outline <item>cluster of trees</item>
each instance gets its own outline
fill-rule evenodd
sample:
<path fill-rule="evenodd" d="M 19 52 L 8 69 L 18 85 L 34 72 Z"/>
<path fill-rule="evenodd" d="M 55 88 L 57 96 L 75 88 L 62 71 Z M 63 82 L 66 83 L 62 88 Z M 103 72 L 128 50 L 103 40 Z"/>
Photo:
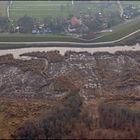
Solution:
<path fill-rule="evenodd" d="M 54 18 L 50 17 L 46 18 L 42 21 L 38 21 L 40 20 L 24 15 L 26 16 L 24 16 L 20 18 L 16 21 L 11 20 L 11 22 L 8 17 L 0 17 L 0 32 L 9 32 L 13 33 L 19 31 L 17 32 L 24 33 L 31 33 L 33 29 L 35 29 L 42 30 L 47 28 L 48 26 L 50 30 L 51 29 L 52 32 L 60 32 L 64 31 L 64 28 L 63 27 L 65 24 L 64 20 L 60 18 Z M 43 28 L 40 28 L 40 25 L 43 24 Z"/>
<path fill-rule="evenodd" d="M 0 17 L 0 32 L 5 32 L 9 30 L 10 22 L 10 20 L 6 17 Z"/>
<path fill-rule="evenodd" d="M 90 116 L 87 115 L 89 114 L 82 113 L 81 109 L 83 102 L 83 98 L 79 96 L 79 94 L 74 92 L 72 93 L 71 93 L 64 99 L 63 103 L 60 104 L 49 111 L 48 111 L 38 118 L 38 119 L 30 121 L 25 123 L 24 126 L 16 130 L 14 134 L 11 136 L 15 139 L 59 139 L 66 138 L 64 139 L 73 138 L 84 138 L 84 137 L 88 138 L 87 134 L 86 136 L 85 133 L 85 128 L 88 129 L 90 129 L 92 122 L 92 120 Z M 83 124 L 81 129 L 81 124 Z"/>
<path fill-rule="evenodd" d="M 136 17 L 140 15 L 140 7 L 136 7 L 131 4 L 126 7 L 124 9 L 123 17 L 127 19 L 130 19 Z"/>
<path fill-rule="evenodd" d="M 40 21 L 39 20 L 28 16 L 24 16 L 19 19 L 16 21 L 11 21 L 7 18 L 9 17 L 0 17 L 0 32 L 16 32 L 17 30 L 22 33 L 31 33 L 33 29 L 37 29 L 40 33 L 45 31 L 42 30 L 44 29 L 47 29 L 52 30 L 50 31 L 56 33 L 64 32 L 67 30 L 70 23 L 69 21 L 73 15 L 69 15 L 69 16 L 65 18 L 59 17 L 53 17 L 49 16 L 44 19 Z M 124 13 L 122 18 L 121 19 L 119 11 L 112 11 L 106 12 L 103 7 L 105 6 L 103 6 L 99 7 L 101 8 L 99 13 L 95 13 L 90 9 L 88 9 L 88 11 L 84 13 L 80 13 L 78 19 L 81 20 L 82 24 L 85 25 L 84 28 L 87 27 L 89 28 L 89 31 L 100 31 L 111 27 L 120 23 L 124 21 L 125 18 L 130 18 L 138 16 L 140 13 L 140 9 L 131 5 L 130 5 L 124 9 Z M 61 6 L 61 10 L 63 13 L 65 8 L 62 4 Z M 40 27 L 41 24 L 44 24 L 43 29 L 41 28 Z M 19 26 L 19 29 L 15 27 Z M 107 5 L 108 5 L 112 3 L 108 3 Z"/>
<path fill-rule="evenodd" d="M 94 14 L 96 15 L 90 15 L 89 18 L 86 19 L 84 23 L 88 26 L 90 30 L 94 31 L 98 31 L 109 28 L 118 24 L 122 22 L 123 22 L 123 20 L 120 16 L 119 12 L 112 12 L 114 11 L 111 12 L 108 14 L 103 13 L 105 12 L 99 13 Z"/>
<path fill-rule="evenodd" d="M 19 28 L 19 32 L 24 33 L 30 33 L 32 30 L 34 26 L 34 19 L 30 17 L 26 16 L 25 16 L 21 18 L 17 21 L 17 25 L 21 28 Z"/>
<path fill-rule="evenodd" d="M 17 31 L 21 33 L 31 33 L 33 29 L 34 30 L 39 31 L 39 33 L 45 33 L 44 30 L 48 30 L 52 32 L 57 33 L 65 32 L 70 24 L 70 20 L 72 16 L 71 14 L 68 18 L 55 18 L 51 17 L 51 16 L 44 19 L 42 21 L 25 15 L 17 20 L 18 21 L 11 21 L 6 17 L 0 17 L 0 32 L 9 32 L 13 33 Z M 82 29 L 84 29 L 86 27 L 90 28 L 89 29 L 89 31 L 98 31 L 109 28 L 123 21 L 122 20 L 120 17 L 119 13 L 113 12 L 112 12 L 108 15 L 107 15 L 103 13 L 89 14 L 89 15 L 87 18 L 86 15 L 82 15 L 80 19 L 82 23 Z M 80 24 L 79 27 L 80 29 Z M 76 28 L 78 28 L 77 26 Z M 86 26 L 83 26 L 84 25 Z"/>
<path fill-rule="evenodd" d="M 66 97 L 60 101 L 62 102 L 58 104 L 49 110 L 43 111 L 45 112 L 35 119 L 28 121 L 25 123 L 12 134 L 11 137 L 15 139 L 91 139 L 97 139 L 101 138 L 100 139 L 104 138 L 111 139 L 117 138 L 118 139 L 123 138 L 121 139 L 127 138 L 138 139 L 140 136 L 139 132 L 140 124 L 140 111 L 135 109 L 136 110 L 133 110 L 123 105 L 119 105 L 119 104 L 106 101 L 100 103 L 98 107 L 99 117 L 100 118 L 94 118 L 93 114 L 90 112 L 93 110 L 88 110 L 88 108 L 84 108 L 84 99 L 78 94 L 79 90 L 74 89 L 76 90 L 71 90 L 67 96 L 64 96 Z M 121 134 L 120 132 L 121 129 Z"/>
<path fill-rule="evenodd" d="M 102 128 L 112 128 L 116 130 L 125 130 L 134 131 L 136 139 L 138 136 L 139 138 L 139 133 L 137 133 L 137 131 L 140 127 L 140 111 L 136 109 L 137 110 L 131 109 L 123 105 L 120 105 L 116 103 L 117 104 L 112 103 L 102 102 L 99 107 L 99 123 Z"/>

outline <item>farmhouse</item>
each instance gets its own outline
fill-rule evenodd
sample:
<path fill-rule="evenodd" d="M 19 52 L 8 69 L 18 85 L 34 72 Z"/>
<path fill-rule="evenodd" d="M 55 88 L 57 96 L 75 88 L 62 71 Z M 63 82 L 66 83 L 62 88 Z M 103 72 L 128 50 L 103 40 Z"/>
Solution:
<path fill-rule="evenodd" d="M 72 17 L 70 22 L 72 26 L 79 26 L 81 24 L 80 20 L 78 20 L 76 16 L 74 16 Z"/>

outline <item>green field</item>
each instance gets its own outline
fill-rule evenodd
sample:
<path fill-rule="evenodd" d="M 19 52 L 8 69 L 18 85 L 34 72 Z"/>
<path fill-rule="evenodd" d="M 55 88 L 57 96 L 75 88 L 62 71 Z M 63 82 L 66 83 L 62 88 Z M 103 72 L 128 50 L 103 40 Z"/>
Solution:
<path fill-rule="evenodd" d="M 37 1 L 13 1 L 13 2 L 10 8 L 10 17 L 13 19 L 17 19 L 25 15 L 32 16 L 30 17 L 40 18 L 38 19 L 44 18 L 49 15 L 54 16 L 62 16 L 66 15 L 69 9 L 65 10 L 65 11 L 64 13 L 62 9 L 61 11 L 61 6 L 62 4 L 66 6 L 68 6 L 66 5 L 71 3 L 67 1 L 68 2 L 63 2 L 59 1 L 54 3 L 55 2 Z"/>
<path fill-rule="evenodd" d="M 140 5 L 140 1 L 121 1 L 122 6 L 125 7 L 129 6 L 130 5 L 136 6 L 136 7 Z"/>
<path fill-rule="evenodd" d="M 8 1 L 0 1 L 0 16 L 7 16 L 7 11 Z"/>
<path fill-rule="evenodd" d="M 89 12 L 93 13 L 97 12 L 101 12 L 101 11 L 109 13 L 111 11 L 118 11 L 119 9 L 117 2 L 113 1 L 108 2 L 106 1 L 85 1 L 81 3 L 75 1 L 73 6 L 71 1 L 13 1 L 13 2 L 10 8 L 10 17 L 13 19 L 17 19 L 21 17 L 22 16 L 26 15 L 37 18 L 41 19 L 47 17 L 47 16 L 60 17 L 67 17 L 71 14 L 73 14 L 77 16 L 82 12 L 82 13 Z M 135 6 L 136 6 L 140 5 L 140 2 L 138 1 L 121 1 L 122 6 L 125 7 L 131 4 Z M 110 7 L 102 7 L 102 4 L 105 3 L 108 5 L 108 3 L 112 3 Z"/>
<path fill-rule="evenodd" d="M 96 13 L 94 12 L 99 12 L 101 11 L 101 6 L 102 2 L 97 1 L 87 2 L 86 1 L 82 3 L 74 2 L 74 4 L 73 6 L 71 1 L 13 1 L 13 2 L 10 8 L 10 17 L 13 19 L 17 19 L 21 17 L 22 16 L 26 15 L 37 18 L 41 19 L 47 17 L 47 16 L 60 17 L 67 17 L 71 14 L 73 14 L 77 16 L 80 15 L 80 12 L 84 13 L 87 12 L 91 12 Z M 112 11 L 118 10 L 118 8 L 117 4 L 113 3 L 110 8 L 106 8 L 102 9 L 104 12 L 108 12 L 114 10 Z"/>
<path fill-rule="evenodd" d="M 124 23 L 114 27 L 113 29 L 112 27 L 113 32 L 107 33 L 102 37 L 98 39 L 97 39 L 93 42 L 97 42 L 112 41 L 117 40 L 125 36 L 127 36 L 127 35 L 140 29 L 140 17 L 137 18 L 129 22 Z"/>
<path fill-rule="evenodd" d="M 24 34 L 19 34 L 21 33 L 13 34 L 5 33 L 1 33 L 0 36 L 0 42 L 39 42 L 54 41 L 66 41 L 70 42 L 68 41 L 73 42 L 81 42 L 81 40 L 77 38 L 73 38 L 68 36 L 62 35 L 51 34 L 47 35 L 40 35 Z"/>

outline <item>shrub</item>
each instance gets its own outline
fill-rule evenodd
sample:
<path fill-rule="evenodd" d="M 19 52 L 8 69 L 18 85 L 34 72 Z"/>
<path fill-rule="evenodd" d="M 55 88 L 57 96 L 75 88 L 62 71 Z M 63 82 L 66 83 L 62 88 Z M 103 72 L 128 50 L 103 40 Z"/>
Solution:
<path fill-rule="evenodd" d="M 21 128 L 17 129 L 13 135 L 11 136 L 15 139 L 39 139 L 37 138 L 46 139 L 55 139 L 70 138 L 79 137 L 77 138 L 84 137 L 88 137 L 89 126 L 89 122 L 87 121 L 86 116 L 83 112 L 81 114 L 81 109 L 83 101 L 83 98 L 78 94 L 74 92 L 72 92 L 64 98 L 66 99 L 63 102 L 52 109 L 41 115 L 38 119 L 26 122 Z M 85 132 L 86 134 L 83 133 Z"/>
<path fill-rule="evenodd" d="M 99 120 L 100 126 L 105 128 L 122 129 L 135 128 L 139 128 L 140 126 L 140 111 L 136 110 L 129 109 L 129 108 L 124 106 L 112 103 L 108 103 L 102 102 L 99 106 Z"/>

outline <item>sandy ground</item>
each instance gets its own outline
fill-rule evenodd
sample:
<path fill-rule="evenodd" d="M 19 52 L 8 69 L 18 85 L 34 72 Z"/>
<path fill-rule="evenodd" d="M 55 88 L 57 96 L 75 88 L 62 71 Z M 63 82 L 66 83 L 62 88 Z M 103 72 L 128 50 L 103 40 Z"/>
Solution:
<path fill-rule="evenodd" d="M 135 51 L 140 50 L 140 44 L 137 44 L 133 46 L 124 46 L 108 47 L 92 48 L 75 48 L 59 47 L 46 47 L 30 48 L 14 49 L 4 50 L 0 50 L 0 55 L 11 54 L 13 54 L 15 58 L 19 58 L 19 55 L 23 53 L 31 52 L 36 51 L 46 51 L 55 50 L 59 50 L 61 54 L 63 54 L 67 51 L 71 50 L 72 51 L 80 52 L 83 51 L 87 51 L 91 53 L 98 52 L 104 52 L 104 51 L 108 52 L 113 53 L 117 51 L 129 51 L 127 50 Z"/>

